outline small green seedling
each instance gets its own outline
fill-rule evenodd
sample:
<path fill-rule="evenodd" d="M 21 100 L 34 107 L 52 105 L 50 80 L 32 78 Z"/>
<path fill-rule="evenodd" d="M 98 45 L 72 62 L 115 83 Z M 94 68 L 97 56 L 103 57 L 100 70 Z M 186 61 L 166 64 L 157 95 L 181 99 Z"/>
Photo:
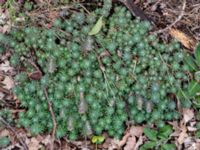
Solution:
<path fill-rule="evenodd" d="M 105 137 L 100 135 L 101 136 L 93 136 L 91 140 L 92 140 L 92 143 L 97 144 L 101 144 L 105 139 Z"/>

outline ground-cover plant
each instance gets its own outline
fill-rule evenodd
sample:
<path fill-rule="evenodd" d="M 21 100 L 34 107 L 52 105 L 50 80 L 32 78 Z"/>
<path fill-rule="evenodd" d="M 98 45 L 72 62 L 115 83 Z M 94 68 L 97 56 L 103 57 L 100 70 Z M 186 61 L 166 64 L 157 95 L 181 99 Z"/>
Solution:
<path fill-rule="evenodd" d="M 140 147 L 140 150 L 147 150 L 151 149 L 158 150 L 175 150 L 176 148 L 175 144 L 172 144 L 168 141 L 172 138 L 170 138 L 170 133 L 171 135 L 173 131 L 171 126 L 170 125 L 166 125 L 162 127 L 157 130 L 149 128 L 144 128 L 144 132 L 145 136 L 147 136 L 149 140 L 149 141 L 145 143 L 145 144 Z"/>
<path fill-rule="evenodd" d="M 51 115 L 48 108 L 47 95 L 55 114 L 57 124 L 56 135 L 59 138 L 67 135 L 71 140 L 76 139 L 78 135 L 89 135 L 93 134 L 100 135 L 103 131 L 107 131 L 109 135 L 118 138 L 123 134 L 125 126 L 125 122 L 129 120 L 135 123 L 140 123 L 144 122 L 151 124 L 156 122 L 158 127 L 164 127 L 164 120 L 179 119 L 179 113 L 175 110 L 176 106 L 176 94 L 182 87 L 187 85 L 188 75 L 185 73 L 188 69 L 188 65 L 183 62 L 184 54 L 178 43 L 174 41 L 168 44 L 160 42 L 156 36 L 149 34 L 150 24 L 151 23 L 133 19 L 130 13 L 125 7 L 114 5 L 111 12 L 112 1 L 105 0 L 102 8 L 98 8 L 89 13 L 69 11 L 64 18 L 58 18 L 50 29 L 30 26 L 22 29 L 17 29 L 13 28 L 9 35 L 0 35 L 0 42 L 5 47 L 9 47 L 12 53 L 10 60 L 11 64 L 17 68 L 20 72 L 15 78 L 16 86 L 13 91 L 21 103 L 21 107 L 26 108 L 26 111 L 19 114 L 18 125 L 26 128 L 34 135 L 52 130 L 53 126 Z"/>
<path fill-rule="evenodd" d="M 178 96 L 182 101 L 182 102 L 185 107 L 189 107 L 193 104 L 194 107 L 198 109 L 199 107 L 200 109 L 200 99 L 199 95 L 200 89 L 200 82 L 199 84 L 200 78 L 200 74 L 199 70 L 200 62 L 200 44 L 197 44 L 197 46 L 195 50 L 194 55 L 187 54 L 184 60 L 185 63 L 187 64 L 189 72 L 188 73 L 190 76 L 191 81 L 190 79 L 188 86 L 184 88 L 184 87 L 179 91 Z"/>

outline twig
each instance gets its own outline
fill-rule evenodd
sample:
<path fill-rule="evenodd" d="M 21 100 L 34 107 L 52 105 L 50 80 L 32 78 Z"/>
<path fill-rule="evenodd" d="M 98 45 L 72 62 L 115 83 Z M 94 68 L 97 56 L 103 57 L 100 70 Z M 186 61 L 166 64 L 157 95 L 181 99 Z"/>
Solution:
<path fill-rule="evenodd" d="M 41 72 L 41 71 L 37 65 L 31 60 L 26 58 L 24 58 L 27 62 L 33 66 L 36 70 Z"/>
<path fill-rule="evenodd" d="M 55 120 L 55 115 L 52 108 L 52 104 L 49 99 L 48 96 L 48 94 L 46 88 L 44 88 L 45 96 L 48 102 L 49 111 L 50 111 L 52 118 L 53 123 L 52 138 L 50 149 L 50 150 L 54 150 L 54 144 L 55 138 L 55 134 L 57 126 L 56 119 Z"/>
<path fill-rule="evenodd" d="M 83 8 L 89 15 L 90 13 L 90 12 L 84 5 L 80 4 L 78 5 Z"/>
<path fill-rule="evenodd" d="M 9 90 L 2 87 L 0 87 L 0 92 L 10 95 L 11 93 Z"/>
<path fill-rule="evenodd" d="M 171 28 L 178 22 L 180 21 L 185 14 L 186 2 L 186 0 L 183 0 L 183 3 L 181 11 L 179 15 L 175 21 L 163 29 L 161 29 L 152 33 L 156 34 L 160 33 L 165 32 Z"/>
<path fill-rule="evenodd" d="M 19 141 L 22 146 L 23 146 L 24 150 L 28 150 L 28 147 L 22 139 L 18 134 L 14 128 L 7 122 L 1 117 L 0 116 L 0 120 L 6 127 L 6 128 L 10 129 L 15 135 Z"/>
<path fill-rule="evenodd" d="M 146 16 L 142 10 L 137 6 L 135 5 L 133 0 L 116 0 L 124 4 L 129 10 L 132 14 L 133 15 L 140 18 L 141 20 L 148 21 L 152 24 L 153 24 L 152 20 Z"/>

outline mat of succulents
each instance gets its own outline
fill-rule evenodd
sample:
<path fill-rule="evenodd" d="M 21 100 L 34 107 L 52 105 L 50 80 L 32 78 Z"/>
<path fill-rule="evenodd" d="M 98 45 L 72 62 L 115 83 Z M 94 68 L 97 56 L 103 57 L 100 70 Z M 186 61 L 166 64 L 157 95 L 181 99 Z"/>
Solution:
<path fill-rule="evenodd" d="M 116 149 L 133 150 L 174 150 L 178 149 L 191 150 L 200 150 L 200 93 L 200 49 L 198 28 L 193 29 L 196 24 L 190 26 L 183 21 L 189 19 L 187 7 L 192 8 L 191 14 L 199 16 L 196 21 L 197 25 L 200 17 L 195 11 L 200 11 L 200 2 L 176 1 L 173 2 L 180 5 L 179 12 L 174 12 L 175 18 L 171 23 L 167 23 L 167 17 L 159 22 L 159 17 L 152 17 L 153 11 L 155 16 L 160 11 L 168 10 L 169 6 L 175 7 L 171 0 L 167 3 L 160 1 L 138 1 L 124 0 L 114 1 L 110 0 L 78 1 L 65 0 L 55 1 L 48 0 L 22 1 L 9 0 L 0 2 L 0 114 L 0 149 L 13 149 L 34 150 L 57 149 L 68 150 L 72 149 L 95 150 L 112 150 Z M 182 28 L 183 25 L 188 26 L 187 30 Z"/>

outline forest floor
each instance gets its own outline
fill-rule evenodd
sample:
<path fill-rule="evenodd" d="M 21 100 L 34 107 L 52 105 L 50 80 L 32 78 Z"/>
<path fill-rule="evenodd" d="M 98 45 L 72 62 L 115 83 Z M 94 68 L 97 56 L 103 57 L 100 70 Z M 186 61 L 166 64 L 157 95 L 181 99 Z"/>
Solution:
<path fill-rule="evenodd" d="M 185 49 L 191 53 L 193 53 L 197 44 L 200 40 L 200 0 L 135 0 L 134 3 L 138 8 L 140 8 L 147 18 L 152 22 L 153 26 L 152 33 L 157 33 L 162 41 L 167 42 L 174 38 L 178 40 Z M 128 127 L 121 140 L 116 140 L 110 137 L 106 133 L 102 134 L 105 139 L 102 144 L 95 144 L 89 139 L 84 139 L 77 141 L 69 141 L 68 139 L 64 138 L 54 141 L 55 146 L 53 147 L 57 150 L 74 150 L 78 149 L 87 150 L 92 150 L 96 149 L 103 150 L 112 150 L 117 149 L 132 150 L 136 150 L 147 141 L 147 137 L 144 133 L 144 125 L 139 126 L 132 126 Z M 199 131 L 197 125 L 200 119 L 200 111 L 196 109 L 182 109 L 177 107 L 178 111 L 181 112 L 181 119 L 178 121 L 167 122 L 173 127 L 173 130 L 170 134 L 166 142 L 170 141 L 176 145 L 176 149 L 181 150 L 200 150 L 200 135 L 195 134 Z M 0 137 L 8 136 L 10 140 L 10 144 L 5 149 L 9 150 L 12 149 L 14 150 L 21 149 L 37 150 L 50 149 L 51 142 L 51 135 L 40 135 L 33 137 L 25 130 L 9 124 L 2 118 L 0 118 L 0 122 L 4 123 L 4 128 L 0 128 Z M 19 102 L 16 97 L 13 96 L 10 91 L 14 85 L 14 81 L 11 77 L 14 68 L 10 66 L 9 60 L 10 54 L 7 53 L 1 57 L 0 66 L 0 100 L 6 105 L 1 105 L 0 108 L 7 107 L 12 110 L 13 117 L 19 112 L 24 110 L 19 109 Z M 0 33 L 8 33 L 14 21 L 11 18 L 11 11 L 0 6 Z M 51 11 L 47 11 L 46 16 L 52 20 L 56 18 L 58 14 L 57 10 Z M 42 6 L 46 6 L 46 4 L 51 5 L 51 0 L 35 0 L 35 4 Z M 42 13 L 35 10 L 26 14 L 35 17 L 36 17 Z M 20 11 L 20 9 L 15 9 L 17 15 Z M 0 3 L 5 3 L 5 0 L 0 0 Z M 16 18 L 17 21 L 23 18 Z M 137 17 L 141 16 L 140 12 Z M 84 0 L 80 2 L 84 4 Z"/>

